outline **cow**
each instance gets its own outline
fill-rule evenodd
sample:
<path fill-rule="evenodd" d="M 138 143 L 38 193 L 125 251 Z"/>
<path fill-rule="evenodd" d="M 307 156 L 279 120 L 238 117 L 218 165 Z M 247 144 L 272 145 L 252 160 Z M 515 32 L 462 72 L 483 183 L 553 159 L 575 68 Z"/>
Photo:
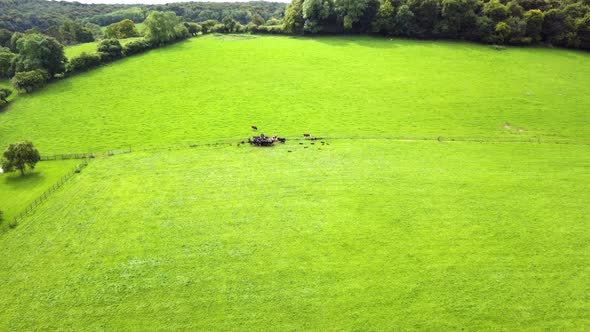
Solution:
<path fill-rule="evenodd" d="M 258 127 L 253 125 L 250 127 L 255 131 L 259 130 L 258 129 Z"/>

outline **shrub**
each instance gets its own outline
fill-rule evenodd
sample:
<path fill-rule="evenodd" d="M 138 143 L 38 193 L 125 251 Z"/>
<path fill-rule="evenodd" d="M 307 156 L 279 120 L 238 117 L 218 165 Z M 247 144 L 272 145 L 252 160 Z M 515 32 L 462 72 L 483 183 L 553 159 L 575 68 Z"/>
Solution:
<path fill-rule="evenodd" d="M 83 52 L 77 57 L 71 59 L 67 66 L 67 72 L 81 72 L 100 65 L 101 63 L 101 55 L 94 53 L 89 53 Z"/>
<path fill-rule="evenodd" d="M 46 71 L 39 69 L 31 71 L 19 72 L 18 71 L 12 79 L 12 83 L 16 89 L 21 91 L 30 92 L 37 88 L 41 87 L 45 85 L 49 78 L 49 75 Z"/>
<path fill-rule="evenodd" d="M 144 52 L 150 49 L 151 45 L 146 39 L 142 38 L 130 42 L 124 46 L 123 51 L 123 55 L 127 56 Z"/>
<path fill-rule="evenodd" d="M 117 59 L 123 57 L 122 46 L 119 41 L 120 40 L 114 39 L 106 39 L 101 41 L 98 45 L 97 50 L 101 58 L 102 62 L 109 62 Z"/>
<path fill-rule="evenodd" d="M 0 101 L 1 101 L 7 104 L 8 102 L 7 98 L 12 94 L 12 90 L 0 87 Z"/>
<path fill-rule="evenodd" d="M 257 32 L 259 33 L 276 34 L 280 34 L 284 32 L 283 26 L 281 25 L 277 25 L 273 26 L 258 26 L 257 28 Z"/>

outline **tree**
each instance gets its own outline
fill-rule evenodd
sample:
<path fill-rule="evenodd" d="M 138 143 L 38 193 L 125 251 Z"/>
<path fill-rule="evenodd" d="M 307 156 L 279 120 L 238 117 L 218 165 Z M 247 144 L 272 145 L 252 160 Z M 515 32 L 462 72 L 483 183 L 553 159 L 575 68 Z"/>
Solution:
<path fill-rule="evenodd" d="M 6 29 L 0 29 L 0 47 L 6 47 L 10 48 L 10 43 L 12 35 L 12 33 Z"/>
<path fill-rule="evenodd" d="M 21 175 L 24 175 L 26 168 L 33 170 L 40 159 L 39 151 L 35 148 L 31 142 L 27 141 L 23 141 L 9 145 L 7 149 L 3 154 L 2 167 L 5 172 L 12 172 L 17 170 L 20 171 Z"/>
<path fill-rule="evenodd" d="M 16 89 L 21 91 L 30 92 L 37 88 L 44 86 L 49 78 L 49 74 L 45 71 L 41 69 L 37 69 L 37 70 L 21 72 L 17 72 L 11 81 L 13 85 Z"/>
<path fill-rule="evenodd" d="M 408 5 L 403 5 L 398 8 L 398 10 L 394 20 L 394 34 L 404 36 L 409 36 L 413 34 L 412 28 L 413 24 L 414 16 L 413 12 L 410 10 Z"/>
<path fill-rule="evenodd" d="M 371 25 L 371 31 L 377 33 L 384 33 L 389 34 L 393 33 L 394 25 L 395 10 L 390 0 L 384 0 L 379 9 L 376 15 L 374 20 Z"/>
<path fill-rule="evenodd" d="M 414 15 L 414 19 L 415 25 L 413 29 L 416 34 L 422 37 L 427 37 L 433 33 L 435 26 L 439 19 L 440 13 L 439 0 L 409 0 L 408 3 L 409 8 Z"/>
<path fill-rule="evenodd" d="M 537 42 L 541 41 L 542 37 L 543 19 L 544 21 L 543 13 L 539 9 L 534 9 L 526 12 L 524 15 L 526 23 L 526 35 L 533 39 L 536 43 Z"/>
<path fill-rule="evenodd" d="M 213 27 L 221 23 L 215 20 L 208 20 L 206 21 L 201 23 L 203 34 L 206 34 L 212 31 Z"/>
<path fill-rule="evenodd" d="M 165 12 L 153 11 L 149 15 L 144 22 L 145 28 L 145 36 L 152 44 L 156 45 L 165 44 L 174 41 L 177 37 L 178 31 L 174 28 L 180 23 L 180 19 L 174 12 L 170 11 Z"/>
<path fill-rule="evenodd" d="M 100 42 L 97 47 L 97 51 L 99 54 L 102 60 L 106 62 L 115 60 L 121 58 L 123 55 L 123 48 L 118 39 L 105 39 Z"/>
<path fill-rule="evenodd" d="M 106 28 L 105 33 L 105 37 L 108 38 L 124 39 L 126 38 L 139 37 L 139 32 L 138 32 L 134 22 L 129 19 L 125 19 L 119 22 L 111 24 Z"/>
<path fill-rule="evenodd" d="M 13 33 L 10 41 L 10 45 L 9 47 L 12 52 L 17 53 L 18 53 L 18 51 L 17 44 L 19 40 L 25 36 L 26 35 L 20 32 L 16 32 L 14 33 Z"/>
<path fill-rule="evenodd" d="M 265 21 L 263 17 L 258 13 L 255 13 L 252 17 L 252 18 L 251 22 L 258 26 L 263 25 L 264 25 Z"/>
<path fill-rule="evenodd" d="M 303 0 L 293 0 L 291 4 L 287 8 L 285 13 L 285 17 L 283 22 L 284 30 L 289 33 L 297 34 L 301 34 L 303 31 L 305 21 L 303 17 Z"/>
<path fill-rule="evenodd" d="M 483 10 L 484 14 L 490 18 L 495 22 L 499 22 L 504 20 L 508 18 L 510 14 L 509 9 L 498 0 L 492 0 L 484 5 L 484 9 Z"/>
<path fill-rule="evenodd" d="M 192 36 L 197 36 L 199 32 L 202 32 L 202 26 L 196 23 L 186 22 L 184 24 L 188 31 Z"/>
<path fill-rule="evenodd" d="M 353 25 L 358 22 L 365 12 L 369 7 L 370 0 L 335 0 L 335 9 L 342 19 L 344 28 L 348 30 L 352 29 Z"/>
<path fill-rule="evenodd" d="M 12 90 L 0 87 L 0 100 L 7 104 L 8 102 L 7 98 L 12 94 Z"/>
<path fill-rule="evenodd" d="M 59 28 L 61 38 L 56 38 L 63 43 L 69 44 L 91 42 L 95 40 L 92 31 L 84 27 L 80 23 L 68 21 L 63 23 Z"/>
<path fill-rule="evenodd" d="M 16 72 L 25 71 L 32 71 L 38 69 L 44 70 L 52 77 L 56 74 L 65 72 L 65 65 L 67 58 L 65 57 L 63 45 L 58 42 L 55 38 L 45 36 L 38 34 L 29 34 L 18 40 L 17 44 L 18 54 L 15 60 L 15 64 Z"/>
<path fill-rule="evenodd" d="M 333 13 L 334 4 L 332 0 L 304 0 L 303 5 L 303 18 L 305 19 L 304 28 L 306 32 L 316 33 L 321 31 L 324 21 L 328 19 Z"/>
<path fill-rule="evenodd" d="M 222 23 L 223 24 L 224 24 L 226 31 L 232 33 L 230 32 L 234 32 L 235 29 L 238 22 L 233 19 L 232 17 L 228 16 L 227 16 L 223 18 Z"/>
<path fill-rule="evenodd" d="M 574 31 L 575 28 L 573 19 L 567 16 L 564 11 L 557 9 L 552 9 L 544 13 L 544 16 L 542 28 L 542 32 L 545 40 L 551 43 L 558 45 L 565 45 L 570 33 Z"/>
<path fill-rule="evenodd" d="M 14 67 L 13 62 L 16 55 L 10 52 L 0 52 L 0 79 L 7 79 L 11 77 L 14 73 Z"/>
<path fill-rule="evenodd" d="M 470 30 L 470 28 L 476 29 L 477 20 L 477 16 L 475 13 L 479 11 L 481 3 L 476 0 L 442 0 L 441 11 L 442 20 L 439 23 L 437 29 L 442 36 L 450 38 L 460 38 L 465 32 Z"/>
<path fill-rule="evenodd" d="M 577 35 L 580 41 L 580 47 L 587 49 L 590 49 L 590 13 L 588 13 L 581 19 L 577 21 L 576 25 L 576 29 Z"/>
<path fill-rule="evenodd" d="M 502 43 L 506 41 L 511 33 L 511 29 L 509 25 L 505 22 L 500 22 L 495 26 L 495 31 L 498 37 L 498 41 Z"/>
<path fill-rule="evenodd" d="M 507 8 L 511 16 L 522 18 L 524 14 L 524 10 L 523 8 L 517 1 L 513 0 L 506 4 L 506 8 Z"/>

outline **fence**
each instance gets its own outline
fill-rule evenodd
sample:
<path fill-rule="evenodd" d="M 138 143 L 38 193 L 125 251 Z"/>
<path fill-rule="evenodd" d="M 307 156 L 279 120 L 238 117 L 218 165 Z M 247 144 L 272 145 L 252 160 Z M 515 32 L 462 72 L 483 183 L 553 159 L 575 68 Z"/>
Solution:
<path fill-rule="evenodd" d="M 20 220 L 21 220 L 30 213 L 38 206 L 47 200 L 50 195 L 59 189 L 70 179 L 77 173 L 78 173 L 84 168 L 88 165 L 88 160 L 85 160 L 65 175 L 56 183 L 48 189 L 40 196 L 32 202 L 22 211 L 15 217 L 9 225 L 12 228 L 16 226 Z"/>
<path fill-rule="evenodd" d="M 41 204 L 54 192 L 63 186 L 74 174 L 79 173 L 82 169 L 88 165 L 88 160 L 99 157 L 107 157 L 122 154 L 132 153 L 134 151 L 140 152 L 181 150 L 189 148 L 223 146 L 232 146 L 236 144 L 237 140 L 225 140 L 216 142 L 180 145 L 165 147 L 141 147 L 134 150 L 130 148 L 125 149 L 111 150 L 101 153 L 79 153 L 42 156 L 40 160 L 44 161 L 59 160 L 84 159 L 81 163 L 62 178 L 28 206 L 14 218 L 10 225 L 14 227 L 17 223 Z M 378 140 L 401 141 L 427 141 L 450 142 L 467 142 L 490 143 L 523 143 L 546 144 L 590 145 L 590 142 L 571 141 L 545 140 L 534 138 L 487 138 L 483 137 L 479 138 L 467 137 L 409 137 L 397 136 L 381 137 L 377 136 L 373 137 L 330 137 L 316 138 L 316 139 L 329 140 Z M 289 141 L 296 141 L 309 140 L 309 138 L 300 138 L 288 138 Z"/>
<path fill-rule="evenodd" d="M 111 156 L 120 154 L 131 153 L 132 151 L 129 147 L 128 149 L 110 150 L 106 152 L 102 153 L 84 153 L 62 154 L 45 156 L 41 156 L 40 159 L 42 161 L 63 160 L 82 159 L 91 159 L 103 156 Z"/>

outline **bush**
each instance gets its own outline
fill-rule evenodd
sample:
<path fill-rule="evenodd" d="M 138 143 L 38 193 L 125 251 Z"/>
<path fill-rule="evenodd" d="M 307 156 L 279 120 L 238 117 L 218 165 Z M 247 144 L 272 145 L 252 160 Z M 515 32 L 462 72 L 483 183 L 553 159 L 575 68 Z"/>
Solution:
<path fill-rule="evenodd" d="M 258 33 L 275 34 L 280 34 L 284 33 L 284 30 L 282 25 L 276 25 L 274 26 L 258 26 L 257 31 Z"/>
<path fill-rule="evenodd" d="M 77 57 L 71 59 L 67 66 L 67 72 L 81 72 L 100 65 L 101 63 L 101 55 L 94 53 L 89 53 L 83 52 Z"/>
<path fill-rule="evenodd" d="M 225 32 L 226 29 L 224 24 L 219 23 L 210 28 L 209 32 L 214 33 L 221 33 Z"/>
<path fill-rule="evenodd" d="M 12 90 L 0 87 L 0 101 L 1 101 L 6 104 L 8 103 L 7 97 L 8 98 L 11 94 L 12 96 Z"/>
<path fill-rule="evenodd" d="M 109 62 L 117 59 L 123 57 L 122 47 L 118 39 L 106 39 L 101 41 L 98 45 L 97 50 L 100 56 L 102 62 Z"/>
<path fill-rule="evenodd" d="M 17 72 L 12 79 L 12 83 L 17 90 L 21 91 L 30 92 L 37 88 L 41 87 L 45 85 L 49 78 L 49 74 L 44 70 L 38 69 L 33 71 Z"/>
<path fill-rule="evenodd" d="M 124 46 L 123 50 L 123 54 L 126 56 L 136 54 L 147 51 L 147 50 L 151 49 L 151 45 L 146 39 L 142 38 L 130 42 Z"/>

